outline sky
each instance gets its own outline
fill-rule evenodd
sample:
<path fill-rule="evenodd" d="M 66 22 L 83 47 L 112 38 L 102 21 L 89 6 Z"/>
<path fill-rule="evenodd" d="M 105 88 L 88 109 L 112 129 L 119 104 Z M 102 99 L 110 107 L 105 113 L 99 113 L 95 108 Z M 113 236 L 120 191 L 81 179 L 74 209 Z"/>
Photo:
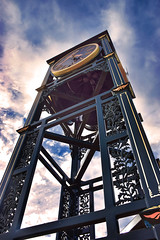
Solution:
<path fill-rule="evenodd" d="M 160 96 L 159 92 L 160 86 L 160 45 L 159 41 L 160 37 L 160 0 L 80 0 L 76 1 L 72 0 L 10 0 L 1 0 L 0 17 L 0 179 L 2 176 L 18 137 L 16 130 L 22 127 L 28 114 L 37 93 L 35 89 L 40 87 L 48 67 L 46 61 L 58 54 L 105 30 L 108 30 L 122 64 L 125 69 L 128 73 L 128 77 L 134 90 L 136 97 L 134 101 L 138 112 L 140 112 L 144 120 L 143 125 L 156 158 L 160 157 L 160 106 L 159 108 Z M 46 177 L 44 169 L 40 163 L 37 168 L 36 175 L 29 200 L 23 225 L 27 226 L 41 222 L 54 220 L 57 215 L 57 208 L 53 203 L 57 203 L 60 190 L 58 183 L 53 183 L 51 176 Z M 69 170 L 69 151 L 66 146 L 61 146 L 56 143 L 52 146 L 52 153 L 63 168 Z M 47 234 L 46 239 L 53 239 L 53 236 Z M 37 204 L 36 210 L 33 214 L 33 208 Z M 52 204 L 52 214 L 51 214 L 50 204 Z M 95 156 L 95 162 L 99 157 Z M 42 190 L 45 185 L 46 191 Z M 37 195 L 40 200 L 36 200 Z M 47 200 L 46 195 L 49 196 Z"/>

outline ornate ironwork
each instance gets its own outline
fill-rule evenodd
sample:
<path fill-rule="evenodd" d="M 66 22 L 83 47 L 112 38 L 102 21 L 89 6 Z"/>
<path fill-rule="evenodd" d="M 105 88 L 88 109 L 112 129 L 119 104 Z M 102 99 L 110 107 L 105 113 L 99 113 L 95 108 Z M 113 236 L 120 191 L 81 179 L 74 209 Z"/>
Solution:
<path fill-rule="evenodd" d="M 73 216 L 78 215 L 78 192 L 73 190 L 73 191 L 70 195 L 70 216 Z"/>
<path fill-rule="evenodd" d="M 87 151 L 87 148 L 82 148 L 78 147 L 78 156 L 79 160 L 82 160 L 84 156 Z M 72 154 L 72 153 L 71 152 L 71 154 Z"/>
<path fill-rule="evenodd" d="M 22 188 L 24 184 L 26 175 L 26 172 L 22 173 L 15 176 L 12 176 L 11 183 L 9 188 L 9 192 L 4 200 L 1 213 L 0 214 L 0 233 L 2 233 L 7 232 L 12 225 L 14 216 L 15 214 L 19 199 L 21 194 Z"/>
<path fill-rule="evenodd" d="M 67 218 L 72 216 L 86 214 L 90 212 L 90 197 L 89 193 L 82 193 L 79 195 L 78 191 L 71 193 L 65 188 L 63 190 L 63 195 L 62 199 L 63 205 L 61 214 L 60 218 Z M 58 239 L 62 240 L 77 239 L 78 236 L 78 239 L 90 239 L 90 234 L 88 231 L 86 234 L 86 230 L 87 230 L 91 227 L 89 226 L 86 226 L 65 232 L 64 231 L 59 234 Z M 85 230 L 85 234 L 84 232 Z"/>
<path fill-rule="evenodd" d="M 85 73 L 86 75 L 86 73 L 97 70 L 107 72 L 109 71 L 109 69 L 107 61 L 104 61 L 102 62 L 98 64 L 98 63 L 89 68 L 82 72 Z"/>
<path fill-rule="evenodd" d="M 79 235 L 79 240 L 90 240 L 91 238 L 90 237 L 90 233 L 85 233 L 87 234 Z"/>
<path fill-rule="evenodd" d="M 17 164 L 16 169 L 20 169 L 20 168 L 28 166 L 30 163 L 31 158 L 36 142 L 38 134 L 38 131 L 27 135 L 26 138 L 26 140 L 21 152 L 21 156 L 20 159 Z"/>
<path fill-rule="evenodd" d="M 113 183 L 114 183 L 115 188 L 119 191 L 115 193 L 118 195 L 118 200 L 115 205 L 118 205 L 123 204 L 127 202 L 130 202 L 144 198 L 144 194 L 142 189 L 141 187 L 139 174 L 137 168 L 136 162 L 129 142 L 129 138 L 127 137 L 124 139 L 120 139 L 116 142 L 109 145 L 110 154 L 112 158 L 113 162 L 112 175 L 114 179 Z"/>
<path fill-rule="evenodd" d="M 85 214 L 90 212 L 90 197 L 89 193 L 84 193 L 80 195 L 79 200 L 79 213 L 80 215 Z"/>
<path fill-rule="evenodd" d="M 59 238 L 57 239 L 64 240 L 68 240 L 72 238 L 67 234 L 67 233 L 63 231 L 62 233 L 61 231 Z"/>
<path fill-rule="evenodd" d="M 87 148 L 83 147 L 84 148 L 78 147 L 78 159 L 81 161 L 82 160 L 84 156 L 87 151 Z M 71 156 L 73 156 L 74 147 L 75 146 L 71 145 L 70 144 Z"/>
<path fill-rule="evenodd" d="M 9 185 L 8 190 L 3 202 L 2 206 L 2 210 L 0 216 L 0 233 L 7 232 L 12 225 L 14 217 L 18 203 L 21 193 L 25 180 L 27 172 L 28 171 L 23 171 L 22 173 L 14 174 L 12 176 Z M 31 157 L 35 146 L 38 133 L 39 132 L 36 132 L 26 135 L 26 139 L 21 151 L 20 158 L 15 169 L 15 170 L 20 169 L 29 165 L 30 163 Z"/>
<path fill-rule="evenodd" d="M 113 135 L 122 132 L 126 129 L 125 123 L 123 117 L 119 103 L 117 98 L 115 98 L 115 99 L 103 105 L 103 110 L 104 118 L 106 122 L 106 129 L 107 135 Z"/>
<path fill-rule="evenodd" d="M 82 230 L 83 229 L 79 228 L 77 229 L 73 229 L 67 232 L 61 232 L 58 238 L 60 240 L 75 240 L 73 239 L 78 240 L 76 239 L 81 240 L 88 240 L 92 239 L 90 237 L 90 233 L 84 233 L 83 235 Z"/>
<path fill-rule="evenodd" d="M 62 204 L 63 205 L 61 214 L 60 218 L 65 218 L 73 216 L 78 215 L 78 194 L 77 194 L 73 192 L 72 193 L 70 192 L 64 187 L 63 189 Z"/>
<path fill-rule="evenodd" d="M 63 203 L 62 212 L 60 218 L 66 218 L 70 216 L 70 207 L 69 209 L 70 203 L 70 193 L 65 189 L 67 188 L 63 188 L 62 205 Z"/>

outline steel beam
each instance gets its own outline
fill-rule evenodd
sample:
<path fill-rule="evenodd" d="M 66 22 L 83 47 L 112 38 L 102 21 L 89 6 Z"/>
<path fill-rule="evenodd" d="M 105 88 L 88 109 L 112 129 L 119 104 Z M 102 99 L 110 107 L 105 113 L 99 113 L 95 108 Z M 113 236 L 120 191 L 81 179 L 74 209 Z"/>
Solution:
<path fill-rule="evenodd" d="M 83 226 L 102 222 L 105 220 L 105 216 L 106 214 L 105 210 L 101 210 L 99 211 L 93 212 L 86 214 L 72 217 L 48 223 L 42 224 L 40 224 L 40 225 L 22 229 L 16 231 L 14 237 L 15 240 L 22 239 L 20 240 L 25 239 L 32 238 L 38 236 L 45 235 L 58 232 L 76 228 Z"/>

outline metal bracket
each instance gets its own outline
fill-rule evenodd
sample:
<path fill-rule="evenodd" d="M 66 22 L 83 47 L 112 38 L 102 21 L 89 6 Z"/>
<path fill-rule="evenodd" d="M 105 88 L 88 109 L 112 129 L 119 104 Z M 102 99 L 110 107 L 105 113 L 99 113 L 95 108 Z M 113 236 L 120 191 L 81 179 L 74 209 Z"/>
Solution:
<path fill-rule="evenodd" d="M 115 95 L 116 93 L 120 93 L 125 90 L 129 90 L 129 91 L 131 94 L 132 98 L 135 98 L 135 95 L 132 87 L 129 81 L 128 83 L 127 83 L 120 85 L 112 90 L 112 94 Z"/>

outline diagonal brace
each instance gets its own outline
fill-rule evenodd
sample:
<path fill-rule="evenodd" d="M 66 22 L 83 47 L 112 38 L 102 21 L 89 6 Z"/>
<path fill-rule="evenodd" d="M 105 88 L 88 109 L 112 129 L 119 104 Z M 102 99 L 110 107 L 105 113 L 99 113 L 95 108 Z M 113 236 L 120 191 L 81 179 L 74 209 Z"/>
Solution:
<path fill-rule="evenodd" d="M 99 140 L 98 133 L 97 133 L 93 142 L 93 146 L 94 144 L 95 148 L 89 150 L 86 156 L 83 164 L 79 170 L 75 178 L 75 181 L 80 181 L 82 178 L 92 158 L 94 154 L 97 149 L 97 145 Z"/>
<path fill-rule="evenodd" d="M 71 180 L 70 179 L 65 173 L 59 166 L 55 161 L 46 150 L 42 145 L 41 150 L 41 151 L 50 162 L 56 169 L 63 177 L 65 179 L 70 183 L 71 183 Z"/>

